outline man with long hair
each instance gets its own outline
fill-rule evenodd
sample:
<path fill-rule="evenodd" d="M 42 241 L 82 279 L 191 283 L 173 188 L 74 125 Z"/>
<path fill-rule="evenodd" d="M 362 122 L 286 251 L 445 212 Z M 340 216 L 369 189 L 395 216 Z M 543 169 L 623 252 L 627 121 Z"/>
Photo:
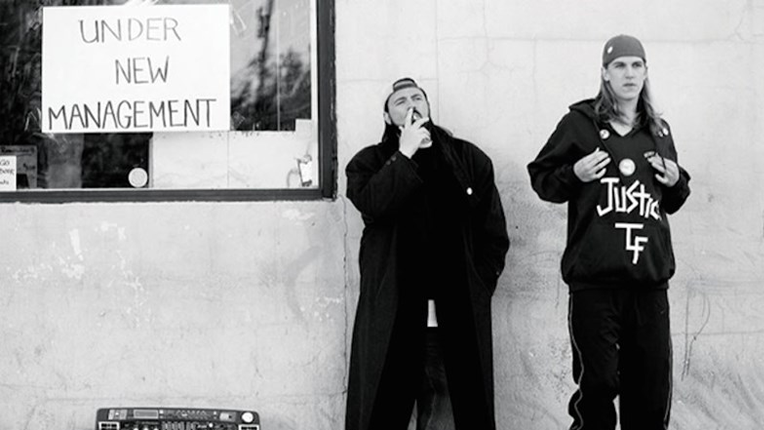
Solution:
<path fill-rule="evenodd" d="M 656 112 L 650 96 L 645 51 L 640 41 L 631 36 L 620 35 L 609 39 L 603 48 L 600 91 L 595 99 L 585 100 L 572 105 L 534 161 L 528 165 L 532 187 L 543 200 L 568 204 L 567 244 L 562 259 L 562 276 L 570 290 L 568 320 L 573 356 L 573 376 L 578 386 L 569 403 L 569 412 L 573 419 L 572 430 L 615 429 L 617 420 L 614 399 L 619 396 L 621 430 L 664 430 L 668 428 L 672 388 L 672 353 L 667 288 L 675 269 L 668 217 L 682 206 L 690 194 L 688 173 L 678 165 L 677 154 L 668 124 Z"/>
<path fill-rule="evenodd" d="M 385 101 L 383 115 L 386 125 L 381 143 L 360 150 L 347 165 L 347 196 L 361 213 L 365 224 L 360 249 L 360 294 L 353 332 L 347 399 L 346 430 L 405 430 L 417 404 L 417 430 L 495 430 L 492 352 L 491 301 L 509 244 L 503 209 L 495 183 L 491 159 L 473 144 L 455 137 L 432 122 L 427 94 L 409 77 L 394 82 L 392 92 Z"/>

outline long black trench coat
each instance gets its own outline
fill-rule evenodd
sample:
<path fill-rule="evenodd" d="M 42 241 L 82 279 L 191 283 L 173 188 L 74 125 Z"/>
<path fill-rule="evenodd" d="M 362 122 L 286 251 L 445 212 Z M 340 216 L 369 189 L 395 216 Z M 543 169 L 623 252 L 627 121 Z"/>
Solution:
<path fill-rule="evenodd" d="M 360 247 L 360 293 L 353 332 L 349 373 L 346 430 L 367 430 L 376 402 L 384 401 L 377 398 L 377 390 L 386 360 L 391 354 L 391 339 L 395 331 L 396 345 L 416 344 L 426 330 L 427 305 L 425 299 L 412 306 L 401 300 L 412 286 L 411 266 L 402 261 L 402 252 L 415 238 L 417 217 L 421 214 L 423 180 L 417 175 L 417 165 L 398 151 L 397 137 L 389 138 L 362 150 L 347 165 L 347 196 L 361 213 L 365 224 Z M 504 265 L 509 244 L 503 207 L 494 180 L 493 166 L 488 156 L 473 144 L 453 137 L 442 129 L 435 127 L 431 130 L 435 148 L 440 151 L 453 180 L 446 183 L 452 188 L 454 211 L 459 214 L 455 245 L 448 264 L 441 265 L 439 279 L 448 279 L 453 286 L 437 301 L 438 319 L 455 420 L 463 422 L 467 416 L 472 430 L 495 429 L 491 313 L 491 298 Z M 403 330 L 394 330 L 396 320 L 417 322 Z M 421 366 L 414 353 L 409 366 Z M 402 343 L 398 336 L 408 337 Z"/>

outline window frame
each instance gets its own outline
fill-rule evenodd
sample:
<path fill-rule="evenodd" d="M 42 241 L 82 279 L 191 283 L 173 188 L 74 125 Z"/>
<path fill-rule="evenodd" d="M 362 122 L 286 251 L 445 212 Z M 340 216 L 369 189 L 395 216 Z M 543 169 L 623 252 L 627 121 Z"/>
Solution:
<path fill-rule="evenodd" d="M 123 188 L 101 189 L 68 189 L 0 191 L 0 203 L 18 202 L 22 203 L 129 202 L 225 201 L 304 201 L 328 199 L 333 201 L 337 196 L 337 142 L 335 104 L 336 96 L 335 52 L 334 28 L 335 20 L 334 8 L 335 0 L 316 0 L 316 10 L 318 105 L 318 188 L 234 189 L 219 188 L 211 189 L 129 189 Z"/>

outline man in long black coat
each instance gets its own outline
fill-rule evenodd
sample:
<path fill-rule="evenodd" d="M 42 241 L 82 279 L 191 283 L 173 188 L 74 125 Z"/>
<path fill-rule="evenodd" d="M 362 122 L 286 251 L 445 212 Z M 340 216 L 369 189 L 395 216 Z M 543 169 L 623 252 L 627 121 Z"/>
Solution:
<path fill-rule="evenodd" d="M 393 83 L 393 92 L 385 102 L 384 116 L 387 126 L 381 142 L 360 151 L 347 165 L 347 196 L 361 213 L 365 224 L 359 256 L 361 277 L 360 294 L 353 333 L 347 396 L 346 430 L 406 430 L 416 400 L 418 413 L 418 429 L 447 428 L 476 430 L 495 429 L 492 349 L 491 298 L 504 265 L 509 244 L 504 213 L 495 183 L 492 163 L 487 155 L 471 143 L 454 137 L 429 119 L 430 109 L 426 94 L 412 79 L 404 78 Z"/>

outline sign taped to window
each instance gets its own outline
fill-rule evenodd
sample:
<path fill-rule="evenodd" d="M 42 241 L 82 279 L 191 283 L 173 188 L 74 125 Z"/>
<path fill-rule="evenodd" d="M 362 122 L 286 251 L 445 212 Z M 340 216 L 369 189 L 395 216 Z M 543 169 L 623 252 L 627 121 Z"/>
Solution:
<path fill-rule="evenodd" d="M 229 6 L 225 4 L 201 5 L 160 5 L 145 7 L 88 6 L 48 7 L 43 9 L 42 62 L 42 132 L 69 133 L 139 132 L 156 131 L 205 131 L 228 130 L 230 126 L 230 71 Z"/>
<path fill-rule="evenodd" d="M 38 174 L 38 158 L 37 147 L 32 145 L 0 145 L 0 157 L 12 157 L 15 161 L 15 184 L 13 190 L 18 189 L 37 188 L 38 184 L 37 178 Z"/>
<path fill-rule="evenodd" d="M 0 156 L 0 191 L 16 191 L 16 156 Z"/>

